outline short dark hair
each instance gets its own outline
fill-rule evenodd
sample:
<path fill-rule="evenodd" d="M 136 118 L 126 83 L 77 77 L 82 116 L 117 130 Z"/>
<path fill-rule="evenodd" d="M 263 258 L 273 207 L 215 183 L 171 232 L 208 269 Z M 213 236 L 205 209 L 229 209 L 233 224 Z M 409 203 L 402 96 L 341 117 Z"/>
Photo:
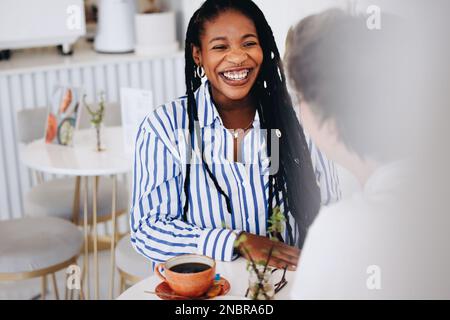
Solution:
<path fill-rule="evenodd" d="M 352 16 L 339 9 L 330 9 L 321 13 L 307 17 L 298 23 L 288 34 L 285 59 L 290 80 L 297 92 L 308 104 L 321 121 L 332 119 L 336 124 L 340 140 L 350 149 L 362 157 L 369 156 L 381 162 L 386 162 L 403 156 L 404 152 L 393 138 L 401 138 L 400 130 L 406 130 L 407 123 L 402 123 L 407 113 L 404 92 L 400 87 L 405 85 L 402 72 L 404 56 L 398 43 L 402 41 L 400 27 L 396 18 L 384 15 L 382 21 L 382 28 L 378 30 L 370 30 L 367 26 L 365 16 Z"/>

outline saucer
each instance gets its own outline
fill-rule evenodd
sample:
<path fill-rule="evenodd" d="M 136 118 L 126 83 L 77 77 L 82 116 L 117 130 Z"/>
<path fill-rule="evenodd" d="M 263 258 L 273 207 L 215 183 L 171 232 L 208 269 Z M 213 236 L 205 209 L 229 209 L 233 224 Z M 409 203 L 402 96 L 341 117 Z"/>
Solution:
<path fill-rule="evenodd" d="M 182 297 L 176 294 L 170 287 L 167 282 L 162 282 L 155 287 L 155 292 L 158 297 L 163 300 L 199 300 L 212 299 L 206 295 L 206 294 L 200 297 L 193 298 L 187 297 Z M 231 286 L 228 280 L 222 277 L 221 277 L 219 281 L 223 282 L 222 289 L 220 293 L 220 294 L 213 298 L 226 295 L 230 290 Z M 171 295 L 175 295 L 172 298 Z"/>

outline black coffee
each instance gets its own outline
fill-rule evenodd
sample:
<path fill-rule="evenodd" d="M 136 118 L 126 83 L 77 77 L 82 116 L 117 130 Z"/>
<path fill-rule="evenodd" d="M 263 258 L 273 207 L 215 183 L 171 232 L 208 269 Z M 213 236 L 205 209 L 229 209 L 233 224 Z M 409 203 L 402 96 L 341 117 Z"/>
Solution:
<path fill-rule="evenodd" d="M 169 269 L 172 271 L 178 273 L 196 273 L 204 271 L 212 267 L 209 266 L 209 265 L 201 263 L 184 263 L 173 266 Z"/>

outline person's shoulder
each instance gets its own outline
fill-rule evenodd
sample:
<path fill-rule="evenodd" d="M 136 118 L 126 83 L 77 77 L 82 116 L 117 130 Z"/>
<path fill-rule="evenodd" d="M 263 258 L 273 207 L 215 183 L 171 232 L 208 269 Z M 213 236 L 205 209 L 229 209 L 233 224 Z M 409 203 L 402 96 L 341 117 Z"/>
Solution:
<path fill-rule="evenodd" d="M 317 217 L 311 226 L 308 234 L 312 237 L 317 236 L 321 237 L 325 234 L 332 238 L 335 237 L 340 238 L 344 235 L 350 235 L 354 230 L 355 224 L 359 224 L 366 220 L 369 215 L 370 217 L 370 205 L 365 201 L 364 196 L 358 192 L 353 195 L 348 197 L 328 206 L 323 206 L 320 211 Z"/>
<path fill-rule="evenodd" d="M 140 131 L 154 134 L 159 137 L 169 138 L 172 139 L 174 134 L 177 130 L 184 129 L 186 123 L 187 111 L 187 96 L 183 96 L 155 107 L 151 112 L 150 111 L 143 120 L 140 126 Z"/>
<path fill-rule="evenodd" d="M 187 97 L 181 97 L 167 103 L 160 105 L 147 114 L 140 124 L 138 130 L 136 139 L 141 142 L 145 140 L 150 136 L 166 147 L 169 151 L 175 155 L 177 155 L 177 146 L 179 141 L 180 133 L 187 126 L 186 122 L 187 114 L 186 110 L 187 108 Z"/>

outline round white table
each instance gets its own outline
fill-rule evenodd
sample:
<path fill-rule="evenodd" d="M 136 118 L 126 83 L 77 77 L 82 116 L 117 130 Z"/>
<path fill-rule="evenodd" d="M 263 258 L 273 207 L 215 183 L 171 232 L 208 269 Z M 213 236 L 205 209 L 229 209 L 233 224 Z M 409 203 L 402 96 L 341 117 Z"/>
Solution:
<path fill-rule="evenodd" d="M 231 286 L 228 294 L 224 297 L 219 297 L 219 299 L 227 298 L 236 299 L 244 299 L 246 291 L 248 287 L 248 280 L 249 274 L 246 268 L 246 261 L 243 257 L 231 262 L 226 262 L 216 261 L 216 272 L 229 281 Z M 131 287 L 120 295 L 117 299 L 120 300 L 161 300 L 156 294 L 149 294 L 145 291 L 154 292 L 156 287 L 161 281 L 161 280 L 156 274 L 143 280 Z M 287 285 L 275 295 L 275 299 L 280 300 L 286 300 L 291 299 L 289 295 L 291 290 L 295 274 L 295 272 L 287 271 L 286 274 Z M 278 282 L 282 276 L 282 269 L 274 274 L 274 283 Z"/>
<path fill-rule="evenodd" d="M 37 140 L 27 145 L 21 154 L 22 162 L 31 169 L 51 174 L 57 174 L 75 176 L 91 176 L 114 175 L 131 172 L 132 156 L 127 150 L 124 145 L 123 132 L 121 127 L 106 127 L 102 129 L 102 140 L 105 150 L 98 152 L 96 149 L 96 137 L 94 129 L 89 129 L 79 130 L 74 133 L 74 142 L 72 147 L 63 146 L 54 144 L 48 144 L 42 139 Z"/>
<path fill-rule="evenodd" d="M 117 175 L 128 173 L 132 168 L 132 154 L 128 152 L 129 148 L 125 148 L 122 127 L 104 127 L 101 134 L 104 151 L 98 152 L 96 148 L 96 134 L 94 129 L 77 130 L 74 134 L 74 142 L 72 147 L 44 143 L 44 139 L 37 140 L 25 146 L 21 153 L 22 162 L 29 168 L 36 171 L 45 173 L 72 176 L 76 177 L 76 184 L 74 200 L 74 221 L 78 218 L 80 190 L 80 184 L 82 187 L 83 199 L 85 246 L 84 250 L 85 258 L 84 270 L 89 283 L 88 245 L 87 188 L 89 178 L 93 179 L 93 201 L 92 214 L 94 266 L 94 293 L 95 299 L 99 299 L 99 287 L 97 237 L 97 186 L 99 177 L 109 175 L 113 178 L 112 209 L 112 228 L 113 232 L 111 244 L 111 265 L 110 294 L 112 298 L 114 271 L 114 249 L 116 237 L 116 210 L 117 188 Z"/>

